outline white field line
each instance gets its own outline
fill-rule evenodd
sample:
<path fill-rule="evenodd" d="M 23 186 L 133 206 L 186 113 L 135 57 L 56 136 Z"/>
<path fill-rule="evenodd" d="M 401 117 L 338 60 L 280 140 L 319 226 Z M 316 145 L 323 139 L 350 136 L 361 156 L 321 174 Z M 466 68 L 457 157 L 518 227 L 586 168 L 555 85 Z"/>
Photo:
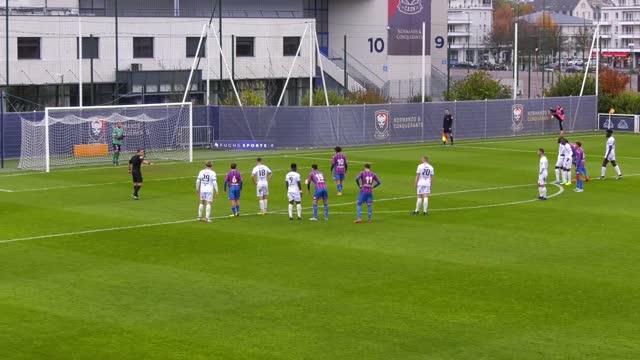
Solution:
<path fill-rule="evenodd" d="M 316 160 L 325 161 L 332 161 L 332 158 L 324 158 L 318 157 L 302 156 L 292 155 L 290 156 L 284 156 L 285 158 L 300 159 Z M 359 161 L 351 160 L 346 161 L 349 163 L 355 163 L 364 164 L 368 163 L 373 164 L 373 162 Z"/>
<path fill-rule="evenodd" d="M 462 145 L 457 147 L 460 147 L 458 148 L 473 149 L 481 150 L 502 151 L 510 152 L 531 153 L 535 153 L 535 151 L 529 150 L 518 149 L 500 148 L 493 147 L 473 146 Z M 621 159 L 640 160 L 640 158 L 639 157 L 635 157 L 615 156 L 619 159 Z M 551 154 L 553 155 L 558 153 L 552 152 L 546 152 L 546 154 Z M 593 155 L 590 156 L 593 157 Z"/>
<path fill-rule="evenodd" d="M 0 240 L 0 244 L 25 241 L 62 237 L 116 231 L 137 228 L 143 228 L 163 226 L 187 223 L 195 221 L 192 219 L 187 220 L 182 220 L 145 224 L 98 229 L 64 233 L 43 235 L 19 238 Z M 476 192 L 500 190 L 527 187 L 531 186 L 533 188 L 537 184 L 523 184 L 519 185 L 515 185 L 464 190 L 433 194 L 432 196 L 450 195 Z M 434 209 L 429 211 L 449 211 L 468 210 L 520 204 L 538 201 L 537 198 L 520 202 L 512 202 L 501 204 L 493 204 L 454 208 Z M 375 202 L 403 200 L 416 197 L 414 195 L 406 196 L 382 199 L 377 200 Z M 356 202 L 347 202 L 349 203 L 330 204 L 330 207 L 353 206 Z M 563 190 L 548 197 L 552 198 L 561 194 L 565 191 L 560 185 L 552 184 Z M 228 216 L 212 217 L 212 219 L 222 219 L 229 218 Z M 633 174 L 629 175 L 625 175 L 625 177 L 633 177 L 640 176 L 640 174 Z M 275 214 L 284 214 L 284 210 L 272 212 Z M 309 206 L 303 209 L 310 210 Z"/>
<path fill-rule="evenodd" d="M 0 192 L 18 193 L 27 192 L 43 191 L 56 190 L 66 189 L 87 188 L 92 187 L 113 185 L 126 184 L 131 184 L 131 181 L 119 181 L 115 182 L 96 183 L 73 185 L 59 186 L 40 188 L 22 189 L 18 189 L 10 190 L 0 189 Z M 145 182 L 154 182 L 167 181 L 187 179 L 195 178 L 196 180 L 197 176 L 185 176 L 181 177 L 176 177 L 164 178 L 150 179 Z M 273 172 L 276 172 L 288 170 L 289 169 L 274 169 Z"/>
<path fill-rule="evenodd" d="M 0 244 L 24 241 L 72 236 L 98 233 L 140 228 L 156 227 L 170 225 L 181 224 L 196 221 L 193 219 L 181 220 L 144 224 L 116 227 L 89 230 L 63 233 L 42 235 L 18 238 L 0 240 Z M 535 187 L 535 184 L 523 184 L 519 185 L 515 185 L 474 189 L 447 192 L 431 195 L 436 196 L 460 194 L 475 192 L 489 191 L 528 187 Z M 394 201 L 415 198 L 416 195 L 396 197 L 376 200 L 377 202 L 390 201 Z M 345 202 L 347 203 L 330 204 L 331 207 L 352 206 L 357 202 Z M 229 216 L 218 216 L 211 219 L 222 219 L 229 218 Z M 274 214 L 282 214 L 286 211 L 275 211 Z M 305 211 L 311 209 L 310 207 L 304 207 Z M 243 215 L 243 217 L 256 215 Z"/>
<path fill-rule="evenodd" d="M 410 149 L 433 148 L 438 148 L 443 146 L 439 143 L 435 144 L 431 141 L 418 145 L 412 144 L 403 146 L 385 147 L 379 147 L 362 149 L 358 147 L 348 151 L 347 154 L 354 153 L 388 151 L 398 151 Z M 471 140 L 467 142 L 461 139 L 456 147 L 461 147 L 467 145 L 473 145 L 528 142 L 546 140 L 551 134 L 546 136 L 527 137 L 520 139 L 491 141 L 475 140 Z M 263 156 L 263 158 L 285 158 L 300 155 L 333 155 L 333 151 L 312 152 L 304 150 L 299 152 L 278 154 L 271 156 Z M 55 170 L 55 173 L 64 172 L 103 170 L 109 170 L 118 169 L 118 167 L 106 166 L 88 167 L 80 167 Z M 229 156 L 213 157 L 213 161 L 232 161 L 256 159 L 261 154 L 257 151 L 255 156 L 236 157 Z M 39 172 L 28 171 L 1 175 L 0 178 L 18 176 L 41 175 L 45 173 Z M 157 162 L 152 166 L 160 166 L 180 164 L 191 164 L 185 161 L 173 161 L 171 162 Z M 586 135 L 581 138 L 596 137 L 602 137 L 602 135 Z"/>

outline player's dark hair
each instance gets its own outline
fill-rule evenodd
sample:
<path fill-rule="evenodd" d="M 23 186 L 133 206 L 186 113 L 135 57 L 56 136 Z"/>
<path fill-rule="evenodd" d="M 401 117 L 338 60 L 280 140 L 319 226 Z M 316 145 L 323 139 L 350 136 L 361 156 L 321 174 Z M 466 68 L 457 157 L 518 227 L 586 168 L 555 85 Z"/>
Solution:
<path fill-rule="evenodd" d="M 429 158 L 428 160 L 428 156 L 424 155 L 426 156 L 423 156 L 423 160 L 428 162 Z"/>
<path fill-rule="evenodd" d="M 255 160 L 258 162 L 262 162 L 262 158 L 259 157 Z"/>
<path fill-rule="evenodd" d="M 235 170 L 237 168 L 237 164 L 235 163 L 231 163 L 230 168 Z"/>
<path fill-rule="evenodd" d="M 543 154 L 545 153 L 544 149 L 543 148 L 539 148 L 538 151 Z"/>
<path fill-rule="evenodd" d="M 340 146 L 336 146 L 334 150 L 339 153 L 340 152 L 342 152 L 342 148 Z"/>
<path fill-rule="evenodd" d="M 211 168 L 212 167 L 212 163 L 211 161 L 207 161 L 205 165 L 206 165 L 207 168 Z"/>
<path fill-rule="evenodd" d="M 613 130 L 611 129 L 607 129 L 606 133 L 607 135 L 611 135 L 613 134 Z"/>
<path fill-rule="evenodd" d="M 576 141 L 576 145 L 580 147 L 582 147 L 582 143 L 580 141 Z"/>
<path fill-rule="evenodd" d="M 297 165 L 296 163 L 292 163 L 291 165 L 291 169 L 292 171 L 296 171 L 297 169 Z"/>
<path fill-rule="evenodd" d="M 371 169 L 371 165 L 369 163 L 365 163 L 364 166 L 364 168 L 369 169 Z"/>
<path fill-rule="evenodd" d="M 314 164 L 311 166 L 313 170 L 318 170 L 318 165 L 316 164 Z"/>
<path fill-rule="evenodd" d="M 139 152 L 145 151 L 141 148 L 138 148 L 136 152 L 137 153 L 141 153 Z"/>
<path fill-rule="evenodd" d="M 560 136 L 557 141 L 558 143 L 562 143 L 561 142 L 563 138 L 564 137 Z"/>

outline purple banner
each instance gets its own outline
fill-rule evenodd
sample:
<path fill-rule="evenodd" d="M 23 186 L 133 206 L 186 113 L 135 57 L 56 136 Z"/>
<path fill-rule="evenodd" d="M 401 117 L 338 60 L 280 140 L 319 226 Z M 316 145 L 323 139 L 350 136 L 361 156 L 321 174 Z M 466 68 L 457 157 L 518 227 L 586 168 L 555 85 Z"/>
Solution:
<path fill-rule="evenodd" d="M 247 151 L 268 150 L 274 150 L 276 145 L 271 142 L 263 141 L 245 140 L 235 141 L 220 140 L 214 141 L 213 148 L 215 150 L 243 150 Z"/>
<path fill-rule="evenodd" d="M 388 12 L 388 55 L 413 56 L 422 54 L 422 40 L 424 35 L 425 39 L 429 39 L 431 30 L 431 4 L 432 0 L 388 0 L 389 7 Z M 430 55 L 430 48 L 428 40 L 426 43 L 426 55 Z M 426 22 L 426 33 L 422 35 L 422 23 Z"/>

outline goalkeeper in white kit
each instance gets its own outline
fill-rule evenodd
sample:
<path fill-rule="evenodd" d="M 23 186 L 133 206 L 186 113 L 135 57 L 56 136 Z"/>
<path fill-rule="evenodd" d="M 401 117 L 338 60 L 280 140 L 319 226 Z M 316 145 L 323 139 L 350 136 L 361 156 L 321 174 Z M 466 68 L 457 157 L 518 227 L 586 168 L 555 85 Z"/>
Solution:
<path fill-rule="evenodd" d="M 198 221 L 211 222 L 211 204 L 213 200 L 214 192 L 216 197 L 219 195 L 219 191 L 217 181 L 217 175 L 212 169 L 212 162 L 208 161 L 206 164 L 206 168 L 200 171 L 196 183 L 196 193 L 198 194 L 200 201 L 198 212 Z M 203 219 L 202 214 L 206 207 L 205 217 Z"/>

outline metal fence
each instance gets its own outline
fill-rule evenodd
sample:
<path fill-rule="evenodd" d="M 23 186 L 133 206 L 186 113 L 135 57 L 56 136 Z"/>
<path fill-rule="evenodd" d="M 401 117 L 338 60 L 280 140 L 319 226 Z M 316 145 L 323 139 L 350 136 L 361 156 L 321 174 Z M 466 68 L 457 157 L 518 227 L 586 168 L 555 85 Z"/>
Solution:
<path fill-rule="evenodd" d="M 457 102 L 316 107 L 193 107 L 193 124 L 197 129 L 197 146 L 216 148 L 213 144 L 222 141 L 240 143 L 266 143 L 275 148 L 303 148 L 384 144 L 439 141 L 441 135 L 444 110 L 449 109 L 454 117 L 454 133 L 457 139 L 473 139 L 558 133 L 558 124 L 550 117 L 549 109 L 559 105 L 563 106 L 567 115 L 565 122 L 565 131 L 590 131 L 598 129 L 597 110 L 597 97 L 593 96 L 575 97 Z M 43 112 L 26 113 L 5 113 L 0 139 L 4 145 L 2 156 L 6 159 L 19 158 L 21 146 L 21 119 L 39 121 L 45 116 Z"/>

